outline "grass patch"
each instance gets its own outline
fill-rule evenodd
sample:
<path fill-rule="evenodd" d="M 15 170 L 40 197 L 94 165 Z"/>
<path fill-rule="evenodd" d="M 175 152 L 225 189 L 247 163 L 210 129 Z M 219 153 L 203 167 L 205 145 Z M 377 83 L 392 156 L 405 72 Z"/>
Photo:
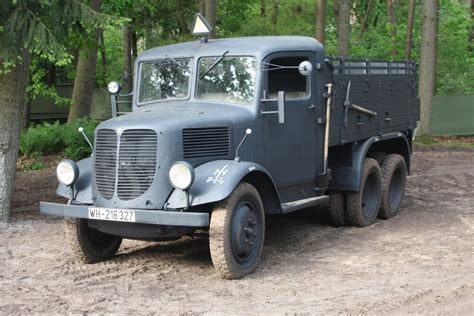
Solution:
<path fill-rule="evenodd" d="M 424 147 L 443 147 L 450 148 L 448 147 L 459 148 L 474 148 L 474 135 L 468 136 L 446 136 L 432 137 L 424 135 L 419 137 L 416 137 L 414 143 L 419 146 Z"/>

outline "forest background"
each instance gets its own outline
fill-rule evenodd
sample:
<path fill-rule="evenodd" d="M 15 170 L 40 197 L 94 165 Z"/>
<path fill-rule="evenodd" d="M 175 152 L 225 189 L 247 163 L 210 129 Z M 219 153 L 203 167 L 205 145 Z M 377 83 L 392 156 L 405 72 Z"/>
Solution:
<path fill-rule="evenodd" d="M 133 60 L 142 51 L 153 47 L 196 39 L 189 33 L 195 12 L 202 12 L 214 27 L 212 38 L 271 35 L 297 35 L 314 37 L 324 43 L 327 55 L 380 59 L 401 60 L 414 59 L 420 66 L 420 93 L 422 109 L 421 135 L 431 135 L 431 105 L 433 95 L 453 95 L 474 94 L 474 0 L 228 0 L 5 0 L 0 3 L 0 40 L 3 44 L 0 51 L 0 218 L 8 218 L 11 193 L 19 148 L 22 155 L 46 154 L 53 148 L 72 148 L 68 156 L 77 157 L 88 154 L 87 147 L 81 147 L 78 153 L 75 144 L 82 142 L 76 130 L 78 124 L 86 124 L 90 134 L 94 127 L 93 123 L 81 121 L 90 114 L 92 90 L 96 87 L 106 87 L 108 81 L 120 79 L 124 71 L 133 77 Z M 70 107 L 68 121 L 72 128 L 47 126 L 39 132 L 28 121 L 32 100 L 40 96 L 51 98 L 57 104 Z M 63 84 L 74 84 L 72 98 L 59 97 L 56 87 Z M 40 133 L 47 141 L 37 145 Z M 30 127 L 24 134 L 20 143 L 20 132 Z M 124 89 L 130 90 L 131 79 Z"/>

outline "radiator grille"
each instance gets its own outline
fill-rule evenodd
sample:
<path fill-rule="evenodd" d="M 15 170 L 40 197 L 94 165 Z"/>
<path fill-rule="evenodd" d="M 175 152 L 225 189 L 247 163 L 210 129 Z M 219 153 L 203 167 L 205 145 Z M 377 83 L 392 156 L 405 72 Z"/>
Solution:
<path fill-rule="evenodd" d="M 183 154 L 184 158 L 193 158 L 216 157 L 224 157 L 229 155 L 229 131 L 227 127 L 216 127 L 214 128 L 201 128 L 183 129 L 182 133 L 183 141 Z"/>
<path fill-rule="evenodd" d="M 117 133 L 113 130 L 107 129 L 97 130 L 95 145 L 94 165 L 95 167 L 95 179 L 97 188 L 99 192 L 104 198 L 109 199 L 113 197 L 116 179 L 116 170 L 117 138 Z"/>
<path fill-rule="evenodd" d="M 99 193 L 106 199 L 112 199 L 116 190 L 119 199 L 124 200 L 131 200 L 140 196 L 147 191 L 154 179 L 155 175 L 157 152 L 157 135 L 155 131 L 138 129 L 134 130 L 127 130 L 122 133 L 120 137 L 120 145 L 116 131 L 109 129 L 102 129 L 97 131 L 96 137 L 94 161 L 96 186 Z"/>
<path fill-rule="evenodd" d="M 138 197 L 147 191 L 154 179 L 156 166 L 157 146 L 157 136 L 155 131 L 149 130 L 126 130 L 121 135 L 119 151 L 119 159 L 118 178 L 117 191 L 118 197 L 122 200 L 130 200 Z"/>

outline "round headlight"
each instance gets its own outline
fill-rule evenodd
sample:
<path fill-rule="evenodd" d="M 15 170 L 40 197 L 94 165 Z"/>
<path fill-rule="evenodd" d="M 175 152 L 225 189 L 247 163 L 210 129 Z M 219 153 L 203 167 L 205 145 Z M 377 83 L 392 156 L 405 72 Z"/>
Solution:
<path fill-rule="evenodd" d="M 169 172 L 169 176 L 170 182 L 175 188 L 183 190 L 187 190 L 192 184 L 194 180 L 194 169 L 189 163 L 180 161 L 173 164 Z"/>
<path fill-rule="evenodd" d="M 108 89 L 109 93 L 114 94 L 118 93 L 120 91 L 121 87 L 121 85 L 116 81 L 111 81 L 108 85 Z"/>
<path fill-rule="evenodd" d="M 57 179 L 62 183 L 68 186 L 72 185 L 76 182 L 79 175 L 79 170 L 76 163 L 74 161 L 70 160 L 62 160 L 58 165 L 56 169 L 56 171 Z"/>

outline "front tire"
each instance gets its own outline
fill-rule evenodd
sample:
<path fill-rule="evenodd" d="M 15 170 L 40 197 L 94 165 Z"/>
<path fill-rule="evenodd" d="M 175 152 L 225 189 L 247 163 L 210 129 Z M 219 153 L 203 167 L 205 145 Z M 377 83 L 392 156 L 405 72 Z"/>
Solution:
<path fill-rule="evenodd" d="M 107 234 L 93 228 L 89 227 L 87 219 L 72 218 L 70 219 L 65 219 L 65 228 L 66 238 L 73 256 L 79 261 L 87 264 L 95 263 L 109 259 L 115 255 L 121 244 L 122 238 L 118 236 Z"/>
<path fill-rule="evenodd" d="M 336 227 L 342 227 L 347 225 L 346 199 L 346 194 L 341 191 L 334 191 L 329 193 L 330 200 L 329 201 L 329 212 L 331 220 L 332 225 Z"/>
<path fill-rule="evenodd" d="M 349 192 L 347 195 L 347 210 L 348 220 L 351 225 L 362 227 L 369 226 L 375 222 L 380 208 L 382 187 L 381 186 L 381 170 L 377 161 L 371 158 L 366 158 L 364 163 L 362 175 L 362 182 L 360 191 L 356 192 Z"/>
<path fill-rule="evenodd" d="M 220 276 L 226 279 L 237 279 L 253 272 L 257 267 L 261 254 L 263 246 L 265 229 L 265 220 L 263 204 L 257 190 L 251 185 L 247 183 L 240 183 L 229 197 L 215 205 L 211 217 L 209 233 L 210 251 L 213 264 Z"/>

